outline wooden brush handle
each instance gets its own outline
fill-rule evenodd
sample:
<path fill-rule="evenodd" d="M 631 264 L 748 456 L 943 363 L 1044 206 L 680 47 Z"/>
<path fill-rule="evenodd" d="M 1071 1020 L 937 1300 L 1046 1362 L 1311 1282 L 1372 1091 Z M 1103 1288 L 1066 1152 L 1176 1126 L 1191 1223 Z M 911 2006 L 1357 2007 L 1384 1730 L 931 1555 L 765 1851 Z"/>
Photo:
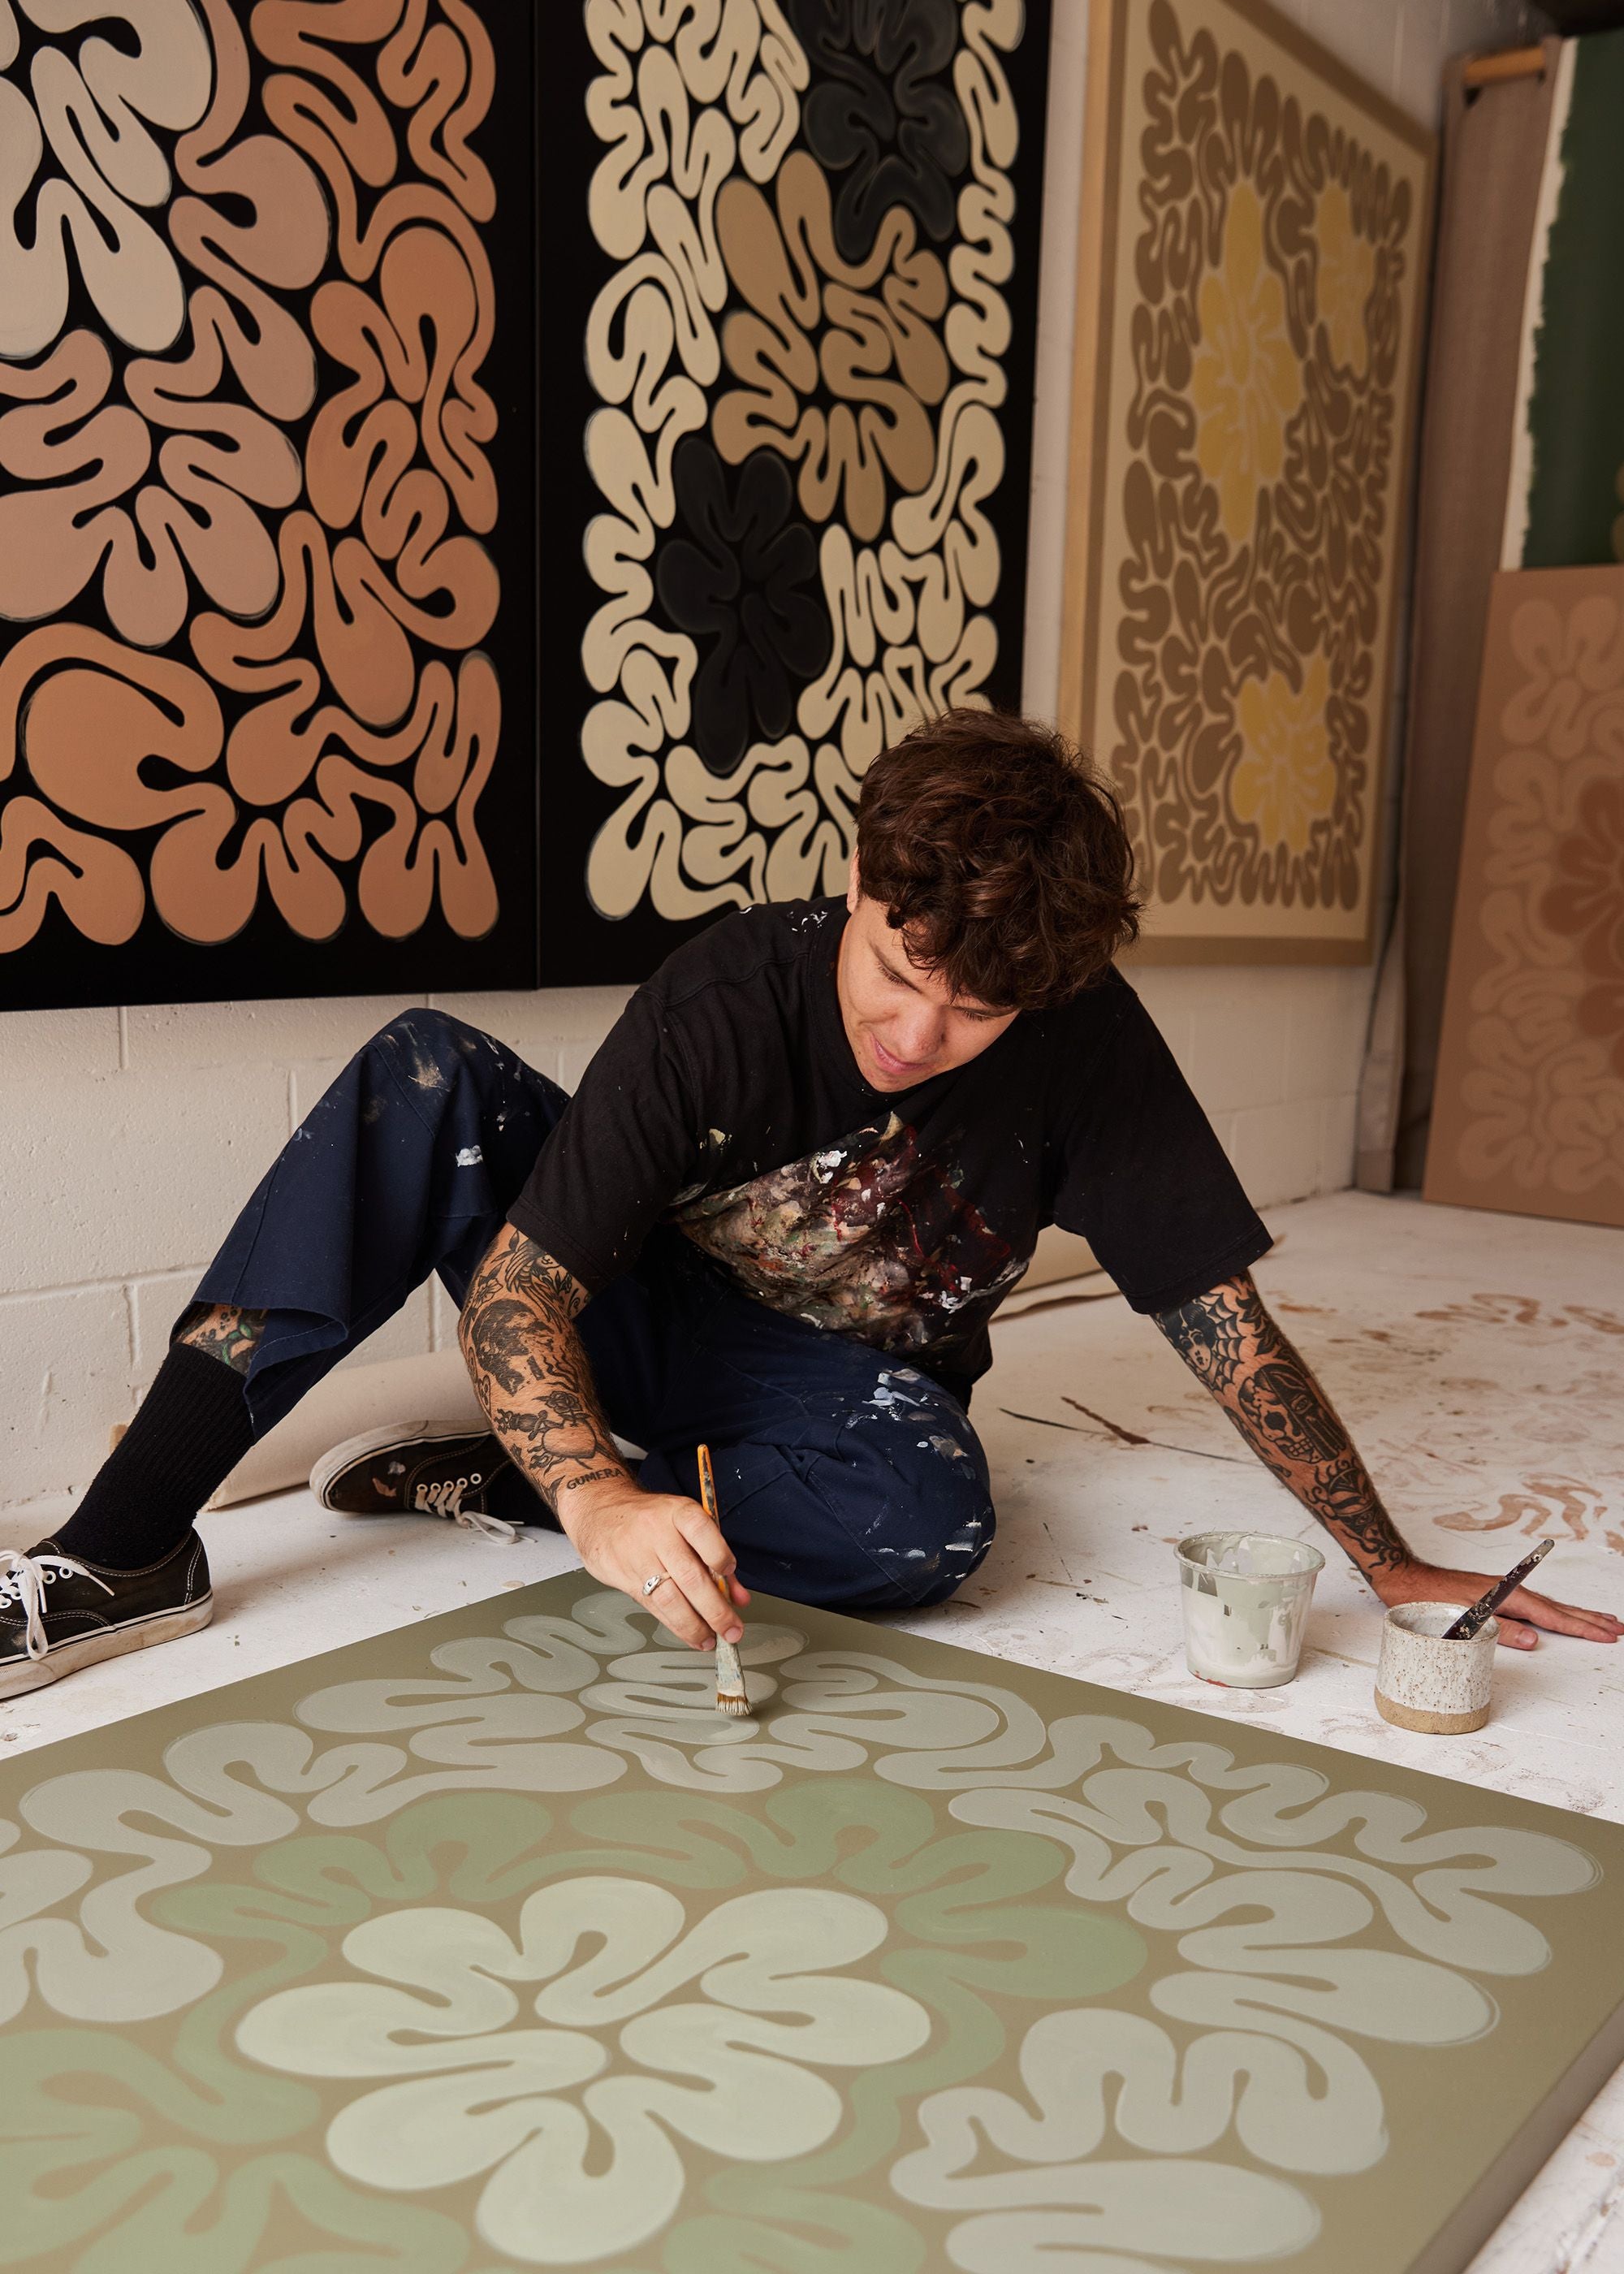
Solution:
<path fill-rule="evenodd" d="M 736 1646 L 718 1637 L 715 1643 L 716 1671 L 718 1710 L 736 1715 L 746 1710 L 747 1694 Z M 713 1522 L 719 1523 L 713 1471 L 708 1446 L 702 1443 L 696 1448 L 702 1505 Z M 729 1588 L 720 1578 L 716 1582 L 721 1597 L 731 1612 L 734 1608 Z"/>
<path fill-rule="evenodd" d="M 705 1512 L 719 1528 L 720 1523 L 710 1453 L 708 1445 L 702 1443 L 696 1448 L 701 1502 Z M 729 1608 L 733 1608 L 731 1593 L 725 1582 L 718 1578 L 716 1584 Z"/>

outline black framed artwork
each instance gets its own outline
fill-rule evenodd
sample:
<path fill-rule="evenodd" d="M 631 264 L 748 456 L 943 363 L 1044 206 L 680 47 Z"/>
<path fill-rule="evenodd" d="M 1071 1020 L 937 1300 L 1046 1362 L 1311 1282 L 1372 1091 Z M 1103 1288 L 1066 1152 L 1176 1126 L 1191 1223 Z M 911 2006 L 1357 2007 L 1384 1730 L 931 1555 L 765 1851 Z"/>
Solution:
<path fill-rule="evenodd" d="M 585 0 L 547 14 L 541 41 L 543 971 L 551 982 L 641 981 L 688 933 L 747 902 L 844 889 L 863 769 L 915 719 L 951 703 L 1019 702 L 1049 17 L 1047 0 Z"/>
<path fill-rule="evenodd" d="M 1048 31 L 1048 0 L 571 0 L 547 11 L 456 0 L 148 0 L 102 8 L 64 32 L 63 0 L 19 0 L 0 22 L 0 135 L 24 180 L 0 247 L 0 1007 L 638 980 L 689 931 L 746 901 L 834 888 L 844 877 L 862 770 L 914 718 L 950 703 L 1019 700 Z"/>
<path fill-rule="evenodd" d="M 507 0 L 260 0 L 252 8 L 225 0 L 17 0 L 0 19 L 0 1007 L 535 985 L 538 962 L 534 18 Z"/>

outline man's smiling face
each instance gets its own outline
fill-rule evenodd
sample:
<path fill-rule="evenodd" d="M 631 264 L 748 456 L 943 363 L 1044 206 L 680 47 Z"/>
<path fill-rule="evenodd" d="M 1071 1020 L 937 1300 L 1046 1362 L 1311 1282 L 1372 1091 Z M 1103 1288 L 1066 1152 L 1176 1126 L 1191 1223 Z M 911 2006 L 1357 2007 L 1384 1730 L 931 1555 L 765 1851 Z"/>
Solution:
<path fill-rule="evenodd" d="M 943 976 L 910 960 L 903 932 L 891 929 L 883 904 L 862 895 L 855 865 L 847 901 L 851 915 L 838 953 L 838 987 L 845 1033 L 864 1080 L 879 1092 L 900 1091 L 970 1062 L 991 1045 L 1018 1014 L 952 994 Z"/>

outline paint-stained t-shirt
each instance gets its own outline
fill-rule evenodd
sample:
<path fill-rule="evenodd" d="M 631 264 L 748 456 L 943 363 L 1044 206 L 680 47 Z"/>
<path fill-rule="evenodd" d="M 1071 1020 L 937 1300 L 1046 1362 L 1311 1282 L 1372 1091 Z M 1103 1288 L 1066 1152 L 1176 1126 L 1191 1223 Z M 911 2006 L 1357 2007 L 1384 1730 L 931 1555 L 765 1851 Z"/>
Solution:
<path fill-rule="evenodd" d="M 879 1092 L 864 1081 L 843 1028 L 835 969 L 847 909 L 831 899 L 755 907 L 724 919 L 679 948 L 628 1005 L 542 1150 L 508 1218 L 595 1293 L 633 1265 L 655 1226 L 674 1226 L 749 1299 L 914 1360 L 956 1389 L 989 1365 L 988 1321 L 1028 1266 L 1040 1230 L 1051 1222 L 1083 1237 L 1136 1310 L 1157 1313 L 1203 1292 L 1255 1261 L 1271 1241 L 1146 1008 L 1114 968 L 1062 1008 L 1022 1013 L 971 1062 L 900 1092 Z"/>

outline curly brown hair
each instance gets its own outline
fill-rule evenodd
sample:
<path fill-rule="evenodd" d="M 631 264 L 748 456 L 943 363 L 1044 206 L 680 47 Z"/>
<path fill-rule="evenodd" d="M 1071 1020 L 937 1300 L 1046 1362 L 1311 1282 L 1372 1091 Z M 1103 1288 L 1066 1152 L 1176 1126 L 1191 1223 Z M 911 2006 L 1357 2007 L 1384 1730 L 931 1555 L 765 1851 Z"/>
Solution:
<path fill-rule="evenodd" d="M 1117 801 L 1107 783 L 1054 728 L 1011 713 L 958 707 L 923 723 L 872 762 L 864 779 L 857 817 L 857 859 L 862 893 L 881 902 L 916 966 L 943 975 L 955 993 L 1000 1009 L 1034 1010 L 1062 1004 L 1087 986 L 1138 934 L 1140 901 L 1133 889 L 1134 855 Z"/>

